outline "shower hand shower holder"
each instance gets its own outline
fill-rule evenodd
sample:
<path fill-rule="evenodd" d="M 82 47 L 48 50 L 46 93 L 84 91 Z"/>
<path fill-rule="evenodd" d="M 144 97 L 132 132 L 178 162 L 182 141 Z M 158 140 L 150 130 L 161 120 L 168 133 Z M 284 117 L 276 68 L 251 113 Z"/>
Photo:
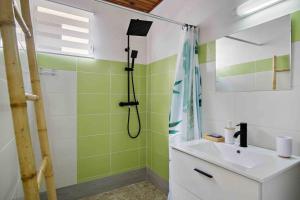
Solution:
<path fill-rule="evenodd" d="M 131 64 L 131 68 L 130 65 L 129 56 L 130 52 L 129 41 L 129 34 L 128 37 L 128 47 L 124 50 L 126 51 L 128 55 L 128 60 L 127 65 L 124 70 L 128 72 L 128 101 L 126 102 L 121 102 L 120 101 L 119 106 L 123 107 L 125 106 L 129 107 L 131 106 L 135 106 L 139 105 L 139 102 L 136 100 L 134 88 L 133 76 L 134 66 L 134 62 L 137 56 L 138 52 L 137 50 L 132 50 L 131 55 L 132 60 Z M 134 97 L 134 101 L 130 101 L 130 74 L 131 72 L 132 82 L 133 92 Z"/>

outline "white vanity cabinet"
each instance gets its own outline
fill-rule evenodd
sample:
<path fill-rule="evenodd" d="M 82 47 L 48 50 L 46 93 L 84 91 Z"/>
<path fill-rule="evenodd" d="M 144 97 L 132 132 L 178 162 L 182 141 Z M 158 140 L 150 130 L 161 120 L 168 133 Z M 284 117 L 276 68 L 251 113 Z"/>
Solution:
<path fill-rule="evenodd" d="M 213 164 L 191 155 L 173 148 L 171 151 L 172 156 L 170 164 L 171 182 L 171 188 L 174 200 L 300 200 L 300 170 L 299 166 L 291 169 L 263 183 L 257 181 Z"/>

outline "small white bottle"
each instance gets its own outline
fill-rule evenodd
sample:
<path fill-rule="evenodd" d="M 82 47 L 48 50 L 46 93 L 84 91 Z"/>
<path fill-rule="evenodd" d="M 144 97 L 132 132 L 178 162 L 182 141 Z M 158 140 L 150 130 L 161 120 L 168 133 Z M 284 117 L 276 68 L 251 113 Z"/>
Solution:
<path fill-rule="evenodd" d="M 227 124 L 227 125 L 224 129 L 225 143 L 230 144 L 234 144 L 235 141 L 233 135 L 234 137 L 235 131 L 235 127 L 233 125 L 232 121 L 228 121 Z"/>

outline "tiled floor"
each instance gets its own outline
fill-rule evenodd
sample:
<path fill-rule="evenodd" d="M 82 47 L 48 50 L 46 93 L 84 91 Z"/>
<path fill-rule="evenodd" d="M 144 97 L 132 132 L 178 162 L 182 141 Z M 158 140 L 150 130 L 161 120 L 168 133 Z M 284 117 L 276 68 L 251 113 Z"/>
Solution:
<path fill-rule="evenodd" d="M 142 182 L 123 187 L 107 192 L 98 194 L 98 195 L 83 198 L 83 199 L 80 200 L 165 200 L 167 199 L 166 195 L 149 182 L 145 181 Z"/>

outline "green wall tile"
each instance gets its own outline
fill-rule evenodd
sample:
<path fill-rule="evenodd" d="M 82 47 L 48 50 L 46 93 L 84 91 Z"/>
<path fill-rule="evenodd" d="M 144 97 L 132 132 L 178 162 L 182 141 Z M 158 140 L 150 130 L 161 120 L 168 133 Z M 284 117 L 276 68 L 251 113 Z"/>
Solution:
<path fill-rule="evenodd" d="M 77 170 L 78 176 L 78 181 L 81 182 L 102 177 L 107 176 L 110 174 L 110 159 L 108 155 L 104 155 L 106 156 L 98 156 L 80 159 L 78 159 L 78 172 Z M 95 178 L 90 178 L 93 177 Z"/>
<path fill-rule="evenodd" d="M 220 77 L 233 76 L 247 74 L 258 72 L 272 71 L 272 58 L 265 58 L 267 59 L 263 59 L 244 63 L 234 65 L 225 67 L 223 69 L 219 69 L 217 72 L 217 76 Z M 288 55 L 285 55 L 281 56 L 277 56 L 276 61 L 276 69 L 289 69 L 290 67 L 290 56 Z"/>
<path fill-rule="evenodd" d="M 163 114 L 151 113 L 151 122 L 150 120 L 151 130 L 152 130 L 162 134 L 168 134 L 169 127 L 168 126 L 169 115 L 167 114 Z"/>
<path fill-rule="evenodd" d="M 127 133 L 124 129 L 123 131 L 125 132 L 119 133 L 111 134 L 111 146 L 112 152 L 118 152 L 128 150 L 132 150 L 137 149 L 139 144 L 138 145 L 137 140 L 129 138 Z"/>
<path fill-rule="evenodd" d="M 108 95 L 92 94 L 78 94 L 77 98 L 78 114 L 91 114 L 108 113 L 109 111 L 109 97 Z"/>
<path fill-rule="evenodd" d="M 114 94 L 127 94 L 127 75 L 112 74 L 111 77 L 111 93 Z"/>
<path fill-rule="evenodd" d="M 126 94 L 127 96 L 127 75 L 112 74 L 111 77 L 111 93 L 114 94 Z M 146 94 L 146 77 L 144 77 L 134 76 L 135 92 L 137 94 Z M 132 95 L 132 87 L 130 90 L 130 91 Z M 131 83 L 131 78 L 130 80 L 130 85 Z"/>
<path fill-rule="evenodd" d="M 135 64 L 134 70 L 135 68 L 134 72 L 134 76 L 146 76 L 147 65 L 143 64 Z"/>
<path fill-rule="evenodd" d="M 150 64 L 150 74 L 168 74 L 170 68 L 169 61 L 170 58 L 168 57 L 169 58 L 165 58 L 154 62 Z"/>
<path fill-rule="evenodd" d="M 138 138 L 137 137 L 138 143 L 138 147 L 143 148 L 145 148 L 147 144 L 146 145 L 147 141 L 146 142 L 147 136 L 146 138 L 147 131 L 144 129 L 142 129 Z"/>
<path fill-rule="evenodd" d="M 152 168 L 152 155 L 151 146 L 150 146 L 146 148 L 146 154 L 147 152 L 146 157 L 146 166 L 150 168 Z"/>
<path fill-rule="evenodd" d="M 155 74 L 151 75 L 151 89 L 150 94 L 158 94 L 156 93 L 168 94 L 169 92 L 169 76 L 165 74 Z"/>
<path fill-rule="evenodd" d="M 112 173 L 119 173 L 130 170 L 137 169 L 139 168 L 139 150 L 135 150 L 131 151 L 128 151 L 116 153 L 113 153 L 111 156 L 111 162 L 112 166 L 111 167 Z"/>
<path fill-rule="evenodd" d="M 154 132 L 151 131 L 152 141 L 152 151 L 154 154 L 158 154 L 167 157 L 169 152 L 168 151 L 168 135 L 166 134 L 162 134 Z"/>
<path fill-rule="evenodd" d="M 79 137 L 82 136 L 86 136 L 98 134 L 105 134 L 109 132 L 109 114 L 97 114 L 95 115 L 78 115 L 77 117 L 78 119 L 77 124 L 77 128 L 78 132 L 77 133 Z"/>
<path fill-rule="evenodd" d="M 146 148 L 143 148 L 139 150 L 139 152 L 140 166 L 138 167 L 142 168 L 146 167 Z"/>
<path fill-rule="evenodd" d="M 139 103 L 138 108 L 139 108 L 139 112 L 142 112 L 140 113 L 145 112 L 146 112 L 146 103 L 147 99 L 146 101 L 147 96 L 145 95 L 137 95 L 137 99 Z"/>
<path fill-rule="evenodd" d="M 37 61 L 40 68 L 48 68 L 60 70 L 72 71 L 76 71 L 76 65 L 77 59 L 76 57 L 60 55 L 53 54 L 39 53 L 37 55 Z"/>
<path fill-rule="evenodd" d="M 88 58 L 78 58 L 77 69 L 78 71 L 85 72 L 103 73 L 106 74 L 109 72 L 110 68 L 111 61 L 104 60 L 100 60 Z"/>
<path fill-rule="evenodd" d="M 290 55 L 285 55 L 283 56 L 278 56 L 276 59 L 276 69 L 289 69 L 290 67 Z"/>
<path fill-rule="evenodd" d="M 128 116 L 127 111 L 126 113 L 116 114 L 111 114 L 111 122 L 110 129 L 111 133 L 120 132 L 126 130 L 127 130 L 127 122 Z M 132 108 L 131 111 L 130 126 L 130 130 L 134 132 L 136 132 L 138 129 L 138 121 L 136 112 L 134 108 Z M 146 127 L 146 114 L 142 112 L 140 112 L 140 117 L 142 130 L 144 130 Z"/>
<path fill-rule="evenodd" d="M 134 78 L 135 90 L 136 94 L 146 94 L 146 77 L 144 76 L 145 77 L 138 76 L 134 76 Z"/>
<path fill-rule="evenodd" d="M 169 113 L 170 107 L 170 95 L 168 94 L 158 95 L 154 94 L 150 96 L 151 106 L 151 112 L 162 113 Z"/>
<path fill-rule="evenodd" d="M 78 140 L 78 156 L 79 158 L 83 158 L 91 156 L 97 156 L 110 153 L 109 152 L 109 135 L 105 134 L 107 135 L 97 135 L 85 137 L 79 137 Z"/>
<path fill-rule="evenodd" d="M 200 45 L 199 48 L 199 63 L 201 64 L 205 63 L 214 62 L 216 58 L 215 52 L 216 46 L 215 41 L 211 41 L 213 42 L 209 42 L 205 44 Z"/>
<path fill-rule="evenodd" d="M 292 41 L 295 42 L 300 41 L 300 11 L 298 11 L 296 12 L 291 15 L 292 21 Z"/>
<path fill-rule="evenodd" d="M 171 56 L 168 58 L 169 66 L 169 70 L 176 70 L 177 56 L 178 55 L 175 55 Z"/>
<path fill-rule="evenodd" d="M 120 95 L 116 95 L 112 94 L 111 96 L 110 109 L 110 113 L 115 113 L 113 114 L 120 113 L 127 113 L 128 109 L 127 107 L 120 107 L 119 104 L 121 102 L 127 102 L 127 94 Z"/>
<path fill-rule="evenodd" d="M 104 74 L 90 73 L 82 72 L 78 72 L 77 75 L 77 89 L 78 93 L 104 93 L 108 94 L 110 89 L 110 81 L 109 76 Z"/>
<path fill-rule="evenodd" d="M 127 130 L 127 122 L 128 114 L 126 113 L 122 113 L 120 114 L 111 114 L 111 120 L 110 129 L 111 133 L 125 131 L 123 130 Z"/>
<path fill-rule="evenodd" d="M 152 167 L 151 169 L 157 174 L 166 180 L 168 180 L 169 176 L 169 161 L 168 157 L 163 156 L 159 154 L 153 154 L 152 157 Z"/>
<path fill-rule="evenodd" d="M 244 63 L 230 66 L 226 67 L 225 67 L 221 69 L 216 72 L 218 77 L 232 76 L 237 75 L 247 74 L 251 73 L 255 73 L 255 62 L 247 62 L 249 63 Z"/>
<path fill-rule="evenodd" d="M 168 152 L 168 121 L 169 109 L 171 101 L 171 95 L 173 82 L 175 74 L 176 62 L 177 56 L 175 55 L 155 62 L 148 65 L 147 76 L 147 109 L 147 117 L 146 150 L 146 166 L 153 170 L 157 174 L 166 180 L 168 180 Z"/>
<path fill-rule="evenodd" d="M 110 67 L 110 71 L 113 75 L 114 74 L 126 75 L 127 71 L 126 73 L 125 68 L 127 65 L 127 63 L 125 62 L 112 61 L 110 64 L 111 64 Z"/>

